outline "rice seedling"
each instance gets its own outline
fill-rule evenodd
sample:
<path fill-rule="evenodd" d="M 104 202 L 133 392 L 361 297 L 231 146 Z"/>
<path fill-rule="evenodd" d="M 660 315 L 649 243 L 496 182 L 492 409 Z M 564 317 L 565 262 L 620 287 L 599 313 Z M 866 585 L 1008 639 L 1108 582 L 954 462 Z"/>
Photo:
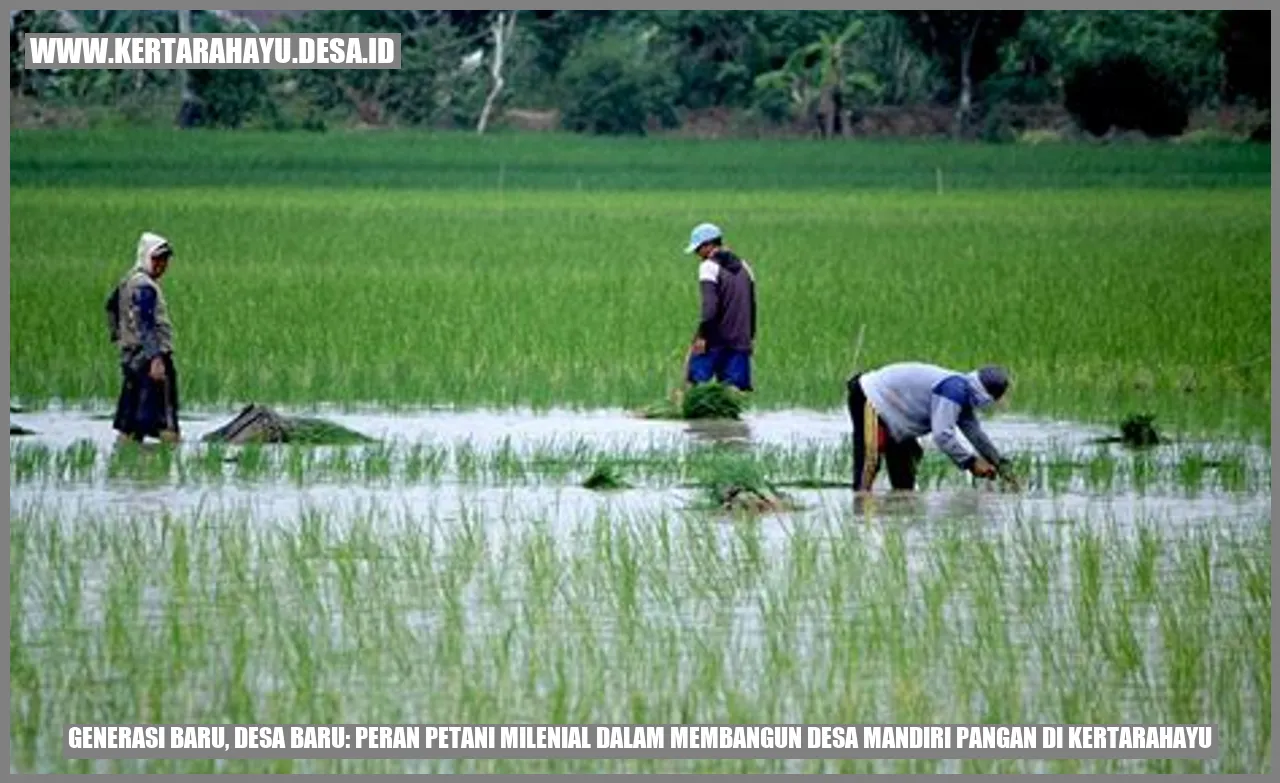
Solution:
<path fill-rule="evenodd" d="M 48 470 L 48 465 L 52 458 L 51 450 L 43 444 L 25 445 L 16 448 L 11 443 L 10 452 L 12 480 L 16 482 L 28 481 Z"/>
<path fill-rule="evenodd" d="M 630 484 L 624 480 L 618 466 L 611 462 L 600 462 L 591 472 L 583 482 L 583 487 L 593 490 L 616 490 L 629 488 Z"/>
<path fill-rule="evenodd" d="M 113 399 L 119 377 L 92 302 L 128 268 L 133 241 L 119 226 L 153 223 L 190 253 L 190 265 L 177 261 L 165 283 L 183 355 L 183 399 L 213 405 L 252 398 L 273 404 L 350 403 L 633 407 L 661 393 L 670 373 L 669 346 L 683 342 L 697 306 L 694 268 L 674 251 L 690 224 L 713 212 L 760 275 L 761 323 L 752 407 L 838 407 L 852 322 L 868 324 L 864 366 L 912 356 L 963 368 L 996 358 L 1015 369 L 1019 410 L 1112 423 L 1134 410 L 1151 413 L 1174 438 L 1201 430 L 1267 437 L 1270 422 L 1268 346 L 1270 253 L 1269 159 L 1250 150 L 1141 150 L 1003 151 L 942 145 L 873 145 L 866 149 L 742 142 L 709 152 L 669 141 L 626 142 L 627 164 L 609 158 L 619 147 L 567 139 L 501 140 L 475 150 L 475 173 L 505 158 L 509 178 L 500 211 L 489 179 L 442 165 L 444 150 L 472 149 L 469 140 L 446 137 L 438 150 L 397 135 L 288 142 L 287 137 L 163 137 L 142 145 L 114 135 L 18 134 L 13 143 L 11 238 L 12 393 L 36 408 L 53 398 L 84 403 Z M 700 188 L 730 147 L 754 164 L 733 194 Z M 953 179 L 961 195 L 943 197 L 911 188 L 916 166 L 927 184 L 942 160 L 970 171 Z M 598 263 L 600 235 L 641 251 L 623 265 Z M 979 344 L 952 325 L 969 314 L 998 311 Z M 240 303 L 262 289 L 296 292 L 283 307 L 244 309 Z M 552 161 L 593 169 L 593 187 L 580 192 L 553 169 Z M 946 306 L 924 318 L 902 319 L 919 297 L 945 291 Z M 500 307 L 506 328 L 497 333 L 476 319 Z M 42 272 L 56 261 L 67 284 L 48 287 Z M 366 250 L 389 234 L 402 240 L 370 258 Z M 175 182 L 165 161 L 183 160 L 183 183 Z M 477 249 L 473 237 L 490 233 L 497 218 L 503 229 Z M 60 313 L 57 338 L 45 328 L 49 312 Z M 856 244 L 863 262 L 849 265 L 848 248 Z M 672 154 L 691 167 L 673 175 Z M 1128 307 L 1136 295 L 1150 307 Z"/>
<path fill-rule="evenodd" d="M 606 447 L 554 440 L 517 446 L 511 441 L 485 450 L 466 440 L 450 443 L 401 443 L 392 441 L 370 445 L 321 448 L 303 445 L 259 445 L 247 454 L 218 443 L 189 445 L 152 460 L 141 457 L 155 448 L 112 454 L 82 440 L 58 451 L 38 442 L 11 447 L 11 480 L 16 486 L 52 482 L 73 486 L 120 480 L 175 481 L 177 485 L 217 484 L 232 474 L 241 482 L 268 484 L 285 481 L 298 486 L 324 483 L 433 484 L 448 480 L 466 484 L 565 483 L 589 474 L 602 463 L 626 472 L 630 481 L 652 489 L 704 479 L 727 462 L 747 460 L 776 487 L 823 489 L 847 487 L 852 464 L 848 448 L 838 444 L 760 446 L 749 454 L 721 447 L 679 443 Z M 1086 492 L 1112 494 L 1136 491 L 1199 493 L 1203 489 L 1244 496 L 1270 491 L 1270 460 L 1254 458 L 1244 446 L 1230 444 L 1213 448 L 1185 446 L 1169 453 L 1125 454 L 1119 457 L 1105 450 L 1076 453 L 1068 451 L 1018 452 L 1010 461 L 1024 491 L 1034 493 Z M 974 482 L 942 455 L 930 451 L 919 466 L 917 486 L 923 491 L 963 487 Z"/>
<path fill-rule="evenodd" d="M 703 473 L 698 483 L 701 490 L 701 507 L 735 512 L 760 513 L 797 510 L 801 507 L 796 501 L 780 490 L 751 458 L 735 454 L 731 454 L 713 464 Z"/>
<path fill-rule="evenodd" d="M 650 419 L 715 420 L 738 420 L 747 407 L 746 395 L 734 388 L 716 381 L 691 385 L 687 390 L 677 392 L 673 398 L 643 408 L 639 413 L 641 417 Z"/>
<path fill-rule="evenodd" d="M 998 523 L 963 505 L 954 521 L 931 514 L 860 515 L 842 502 L 776 517 L 614 512 L 612 503 L 674 484 L 694 488 L 695 510 L 794 505 L 778 488 L 846 487 L 852 466 L 847 442 L 748 447 L 505 441 L 490 449 L 472 441 L 102 448 L 84 441 L 58 448 L 11 438 L 11 741 L 14 771 L 313 772 L 1270 771 L 1270 522 L 1263 517 L 1187 525 L 1028 517 L 1031 502 Z M 1018 410 L 1106 423 L 1143 450 L 1029 449 L 1012 455 L 1030 501 L 1123 493 L 1269 494 L 1271 464 L 1228 436 L 1270 440 L 1269 364 L 1270 200 L 1269 157 L 1254 149 L 1038 148 L 1019 153 L 956 145 L 832 145 L 518 138 L 324 136 L 67 134 L 12 137 L 11 394 L 37 409 L 50 399 L 96 405 L 115 396 L 118 373 L 90 307 L 128 266 L 133 240 L 118 228 L 146 221 L 185 248 L 165 284 L 181 347 L 184 400 L 218 406 L 250 398 L 280 404 L 632 407 L 659 394 L 697 307 L 693 261 L 677 254 L 687 227 L 713 213 L 760 274 L 762 313 L 752 406 L 839 408 L 851 323 L 871 326 L 860 366 L 912 356 L 961 368 L 996 359 L 1014 368 Z M 1210 762 L 662 761 L 75 762 L 59 757 L 61 726 L 89 714 L 111 723 L 563 722 L 770 723 L 825 714 L 834 722 L 1218 723 L 1224 751 Z M 65 512 L 34 503 L 46 481 L 72 496 L 105 485 L 185 488 L 228 480 L 269 494 L 272 485 L 460 484 L 460 511 L 309 510 L 292 517 L 218 508 L 194 514 Z M 543 481 L 601 489 L 628 483 L 638 490 L 578 513 L 489 503 L 490 488 Z M 920 470 L 922 492 L 966 487 L 972 480 L 931 449 Z M 740 415 L 710 387 L 685 396 L 671 418 Z M 708 173 L 749 156 L 734 193 L 707 190 Z M 624 265 L 600 263 L 600 236 L 639 250 Z M 261 290 L 290 291 L 277 308 L 243 308 Z M 989 312 L 979 344 L 953 324 Z M 941 303 L 924 318 L 901 319 L 922 296 Z M 940 166 L 961 197 L 930 192 Z M 509 176 L 500 202 L 490 185 L 496 164 Z M 68 284 L 48 287 L 45 272 L 56 261 Z M 505 328 L 487 328 L 497 306 Z"/>
<path fill-rule="evenodd" d="M 414 444 L 405 458 L 404 478 L 406 482 L 413 483 L 429 480 L 438 480 L 443 473 L 448 457 L 448 453 L 444 448 L 428 446 L 423 444 Z"/>
<path fill-rule="evenodd" d="M 270 469 L 270 461 L 269 451 L 261 444 L 252 442 L 247 445 L 240 447 L 236 453 L 234 474 L 237 479 L 243 481 L 250 481 L 262 478 Z"/>
<path fill-rule="evenodd" d="M 1178 479 L 1182 487 L 1188 495 L 1193 496 L 1199 494 L 1204 482 L 1207 465 L 1203 454 L 1196 450 L 1186 450 L 1179 456 L 1178 467 Z"/>
<path fill-rule="evenodd" d="M 1115 485 L 1117 466 L 1117 461 L 1107 448 L 1103 448 L 1096 452 L 1088 464 L 1088 472 L 1086 478 L 1086 483 L 1093 492 L 1110 493 Z"/>

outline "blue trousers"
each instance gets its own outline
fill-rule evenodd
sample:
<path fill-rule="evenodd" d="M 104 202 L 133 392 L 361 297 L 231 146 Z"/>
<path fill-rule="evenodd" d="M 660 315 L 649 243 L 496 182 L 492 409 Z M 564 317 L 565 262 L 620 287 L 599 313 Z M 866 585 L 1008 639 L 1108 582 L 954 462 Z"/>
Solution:
<path fill-rule="evenodd" d="M 751 364 L 751 353 L 744 351 L 738 351 L 727 348 L 709 348 L 703 354 L 690 356 L 687 379 L 691 383 L 697 384 L 709 382 L 714 379 L 743 391 L 752 391 Z"/>

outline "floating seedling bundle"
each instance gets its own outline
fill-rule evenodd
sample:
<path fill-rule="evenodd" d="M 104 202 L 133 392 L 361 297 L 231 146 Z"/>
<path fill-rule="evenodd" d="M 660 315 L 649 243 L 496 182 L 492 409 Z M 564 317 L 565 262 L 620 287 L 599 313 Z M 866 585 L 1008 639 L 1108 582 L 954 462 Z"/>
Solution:
<path fill-rule="evenodd" d="M 603 491 L 627 489 L 631 486 L 624 480 L 618 467 L 610 462 L 600 462 L 583 482 L 583 487 L 590 490 Z"/>
<path fill-rule="evenodd" d="M 317 445 L 344 445 L 372 442 L 371 438 L 322 419 L 284 416 L 264 406 L 250 404 L 244 408 L 238 416 L 226 425 L 204 436 L 204 442 L 222 442 L 236 444 L 261 443 L 287 443 Z"/>
<path fill-rule="evenodd" d="M 1132 414 L 1126 417 L 1120 424 L 1120 435 L 1100 438 L 1094 442 L 1104 444 L 1120 444 L 1132 448 L 1146 448 L 1170 442 L 1158 433 L 1154 425 L 1155 415 L 1149 414 Z"/>

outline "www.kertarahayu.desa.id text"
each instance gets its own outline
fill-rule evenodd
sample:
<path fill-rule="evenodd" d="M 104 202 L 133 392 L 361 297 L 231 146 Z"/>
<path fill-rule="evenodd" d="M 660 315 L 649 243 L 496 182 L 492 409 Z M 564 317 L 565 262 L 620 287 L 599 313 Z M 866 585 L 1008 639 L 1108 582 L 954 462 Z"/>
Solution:
<path fill-rule="evenodd" d="M 235 65 L 239 66 L 344 65 L 391 65 L 397 61 L 398 36 L 374 35 L 359 36 L 214 34 L 206 35 L 97 35 L 31 34 L 27 40 L 27 67 L 143 66 L 159 67 Z"/>

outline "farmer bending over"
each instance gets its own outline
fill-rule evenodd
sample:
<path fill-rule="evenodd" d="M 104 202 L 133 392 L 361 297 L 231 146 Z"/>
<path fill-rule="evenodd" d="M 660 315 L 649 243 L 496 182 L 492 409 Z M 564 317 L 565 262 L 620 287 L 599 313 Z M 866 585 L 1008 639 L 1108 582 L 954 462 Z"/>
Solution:
<path fill-rule="evenodd" d="M 700 322 L 690 350 L 686 380 L 691 384 L 705 383 L 714 379 L 743 391 L 752 391 L 751 364 L 756 327 L 756 306 L 754 277 L 750 266 L 722 244 L 722 232 L 714 225 L 705 222 L 694 228 L 686 251 L 697 255 L 701 260 L 698 271 L 701 300 Z"/>
<path fill-rule="evenodd" d="M 960 468 L 978 477 L 993 478 L 1005 468 L 1005 462 L 980 425 L 974 412 L 1000 401 L 1010 385 L 1006 370 L 990 365 L 966 374 L 923 363 L 896 363 L 849 378 L 847 403 L 853 425 L 854 456 L 853 485 L 856 492 L 870 491 L 883 455 L 893 490 L 914 490 L 917 467 L 924 454 L 916 438 L 930 433 L 937 447 Z M 957 427 L 978 453 L 972 455 L 956 436 Z"/>
<path fill-rule="evenodd" d="M 114 427 L 122 441 L 142 442 L 148 436 L 171 442 L 179 440 L 177 375 L 172 356 L 173 332 L 159 280 L 164 274 L 173 255 L 171 246 L 165 238 L 149 232 L 142 234 L 137 247 L 136 263 L 129 275 L 113 291 L 107 303 L 108 321 L 113 341 L 119 349 L 123 380 L 114 420 Z"/>

